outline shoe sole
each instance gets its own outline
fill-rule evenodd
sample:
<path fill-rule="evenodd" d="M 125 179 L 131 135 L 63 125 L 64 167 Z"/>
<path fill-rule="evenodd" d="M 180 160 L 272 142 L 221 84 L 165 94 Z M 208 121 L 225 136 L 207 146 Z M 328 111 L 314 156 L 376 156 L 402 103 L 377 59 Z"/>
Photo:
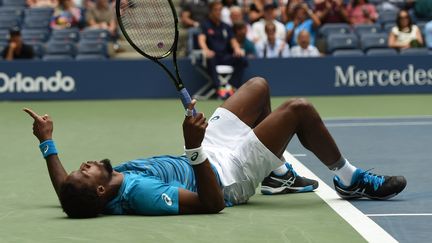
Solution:
<path fill-rule="evenodd" d="M 280 187 L 276 188 L 265 186 L 261 186 L 261 193 L 265 195 L 274 195 L 281 194 L 296 193 L 307 192 L 311 192 L 315 189 L 312 184 L 308 186 L 304 187 Z"/>
<path fill-rule="evenodd" d="M 336 191 L 337 193 L 342 199 L 347 200 L 352 200 L 359 199 L 364 197 L 369 199 L 378 200 L 386 200 L 391 198 L 394 197 L 400 193 L 397 193 L 391 194 L 385 197 L 376 197 L 365 194 L 363 195 L 355 195 L 349 196 L 340 194 L 338 191 Z"/>

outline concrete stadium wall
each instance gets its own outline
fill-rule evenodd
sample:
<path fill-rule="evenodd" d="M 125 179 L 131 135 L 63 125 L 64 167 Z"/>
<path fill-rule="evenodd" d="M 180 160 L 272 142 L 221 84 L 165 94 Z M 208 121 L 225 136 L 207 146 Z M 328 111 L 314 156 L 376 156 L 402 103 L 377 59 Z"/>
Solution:
<path fill-rule="evenodd" d="M 147 98 L 168 98 L 177 97 L 177 93 L 169 78 L 156 64 L 147 60 L 110 60 L 106 61 L 59 61 L 53 62 L 31 61 L 0 62 L 0 100 L 19 100 L 88 99 L 124 99 Z M 432 56 L 422 56 L 370 57 L 366 56 L 352 58 L 344 57 L 302 58 L 250 60 L 249 66 L 245 74 L 245 79 L 255 76 L 265 77 L 269 82 L 274 96 L 325 95 L 414 93 L 432 93 Z M 180 72 L 186 86 L 192 95 L 206 81 L 191 64 L 188 59 L 179 60 Z"/>

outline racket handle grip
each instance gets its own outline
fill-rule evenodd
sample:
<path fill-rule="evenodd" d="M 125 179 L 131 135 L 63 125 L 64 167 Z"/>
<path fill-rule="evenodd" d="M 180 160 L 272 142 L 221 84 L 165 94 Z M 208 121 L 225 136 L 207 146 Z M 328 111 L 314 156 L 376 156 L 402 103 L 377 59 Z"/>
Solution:
<path fill-rule="evenodd" d="M 184 107 L 186 110 L 188 107 L 190 103 L 191 105 L 192 100 L 189 93 L 186 88 L 182 88 L 179 92 L 180 97 Z M 195 107 L 193 110 L 193 115 L 195 116 L 197 112 L 196 111 Z"/>

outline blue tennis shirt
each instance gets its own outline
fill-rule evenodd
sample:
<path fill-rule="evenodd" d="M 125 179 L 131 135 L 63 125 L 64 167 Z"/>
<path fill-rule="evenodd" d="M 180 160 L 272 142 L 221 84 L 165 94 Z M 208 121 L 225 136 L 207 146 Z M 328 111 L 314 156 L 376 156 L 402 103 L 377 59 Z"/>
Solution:
<path fill-rule="evenodd" d="M 123 174 L 124 178 L 123 182 L 116 197 L 105 206 L 105 214 L 131 214 L 154 215 L 167 215 L 179 213 L 179 188 L 185 189 L 191 191 L 196 192 L 197 190 L 194 172 L 192 166 L 189 164 L 186 156 L 158 156 L 145 159 L 139 159 L 126 162 L 119 165 L 112 169 Z M 216 170 L 213 167 L 213 171 L 217 174 Z"/>

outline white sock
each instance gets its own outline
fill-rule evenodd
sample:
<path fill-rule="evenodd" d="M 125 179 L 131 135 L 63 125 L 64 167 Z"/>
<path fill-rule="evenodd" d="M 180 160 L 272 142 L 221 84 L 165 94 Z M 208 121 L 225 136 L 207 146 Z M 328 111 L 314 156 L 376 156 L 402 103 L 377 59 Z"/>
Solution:
<path fill-rule="evenodd" d="M 340 180 L 344 186 L 350 186 L 352 182 L 352 178 L 354 173 L 357 169 L 356 167 L 350 164 L 348 160 L 347 161 L 344 157 L 340 157 L 342 158 L 333 165 L 335 166 L 329 166 L 329 167 L 333 172 L 336 176 L 338 176 Z"/>
<path fill-rule="evenodd" d="M 284 164 L 280 166 L 274 170 L 273 171 L 274 174 L 278 176 L 282 176 L 286 174 L 288 172 L 288 168 L 284 165 L 286 164 Z"/>

